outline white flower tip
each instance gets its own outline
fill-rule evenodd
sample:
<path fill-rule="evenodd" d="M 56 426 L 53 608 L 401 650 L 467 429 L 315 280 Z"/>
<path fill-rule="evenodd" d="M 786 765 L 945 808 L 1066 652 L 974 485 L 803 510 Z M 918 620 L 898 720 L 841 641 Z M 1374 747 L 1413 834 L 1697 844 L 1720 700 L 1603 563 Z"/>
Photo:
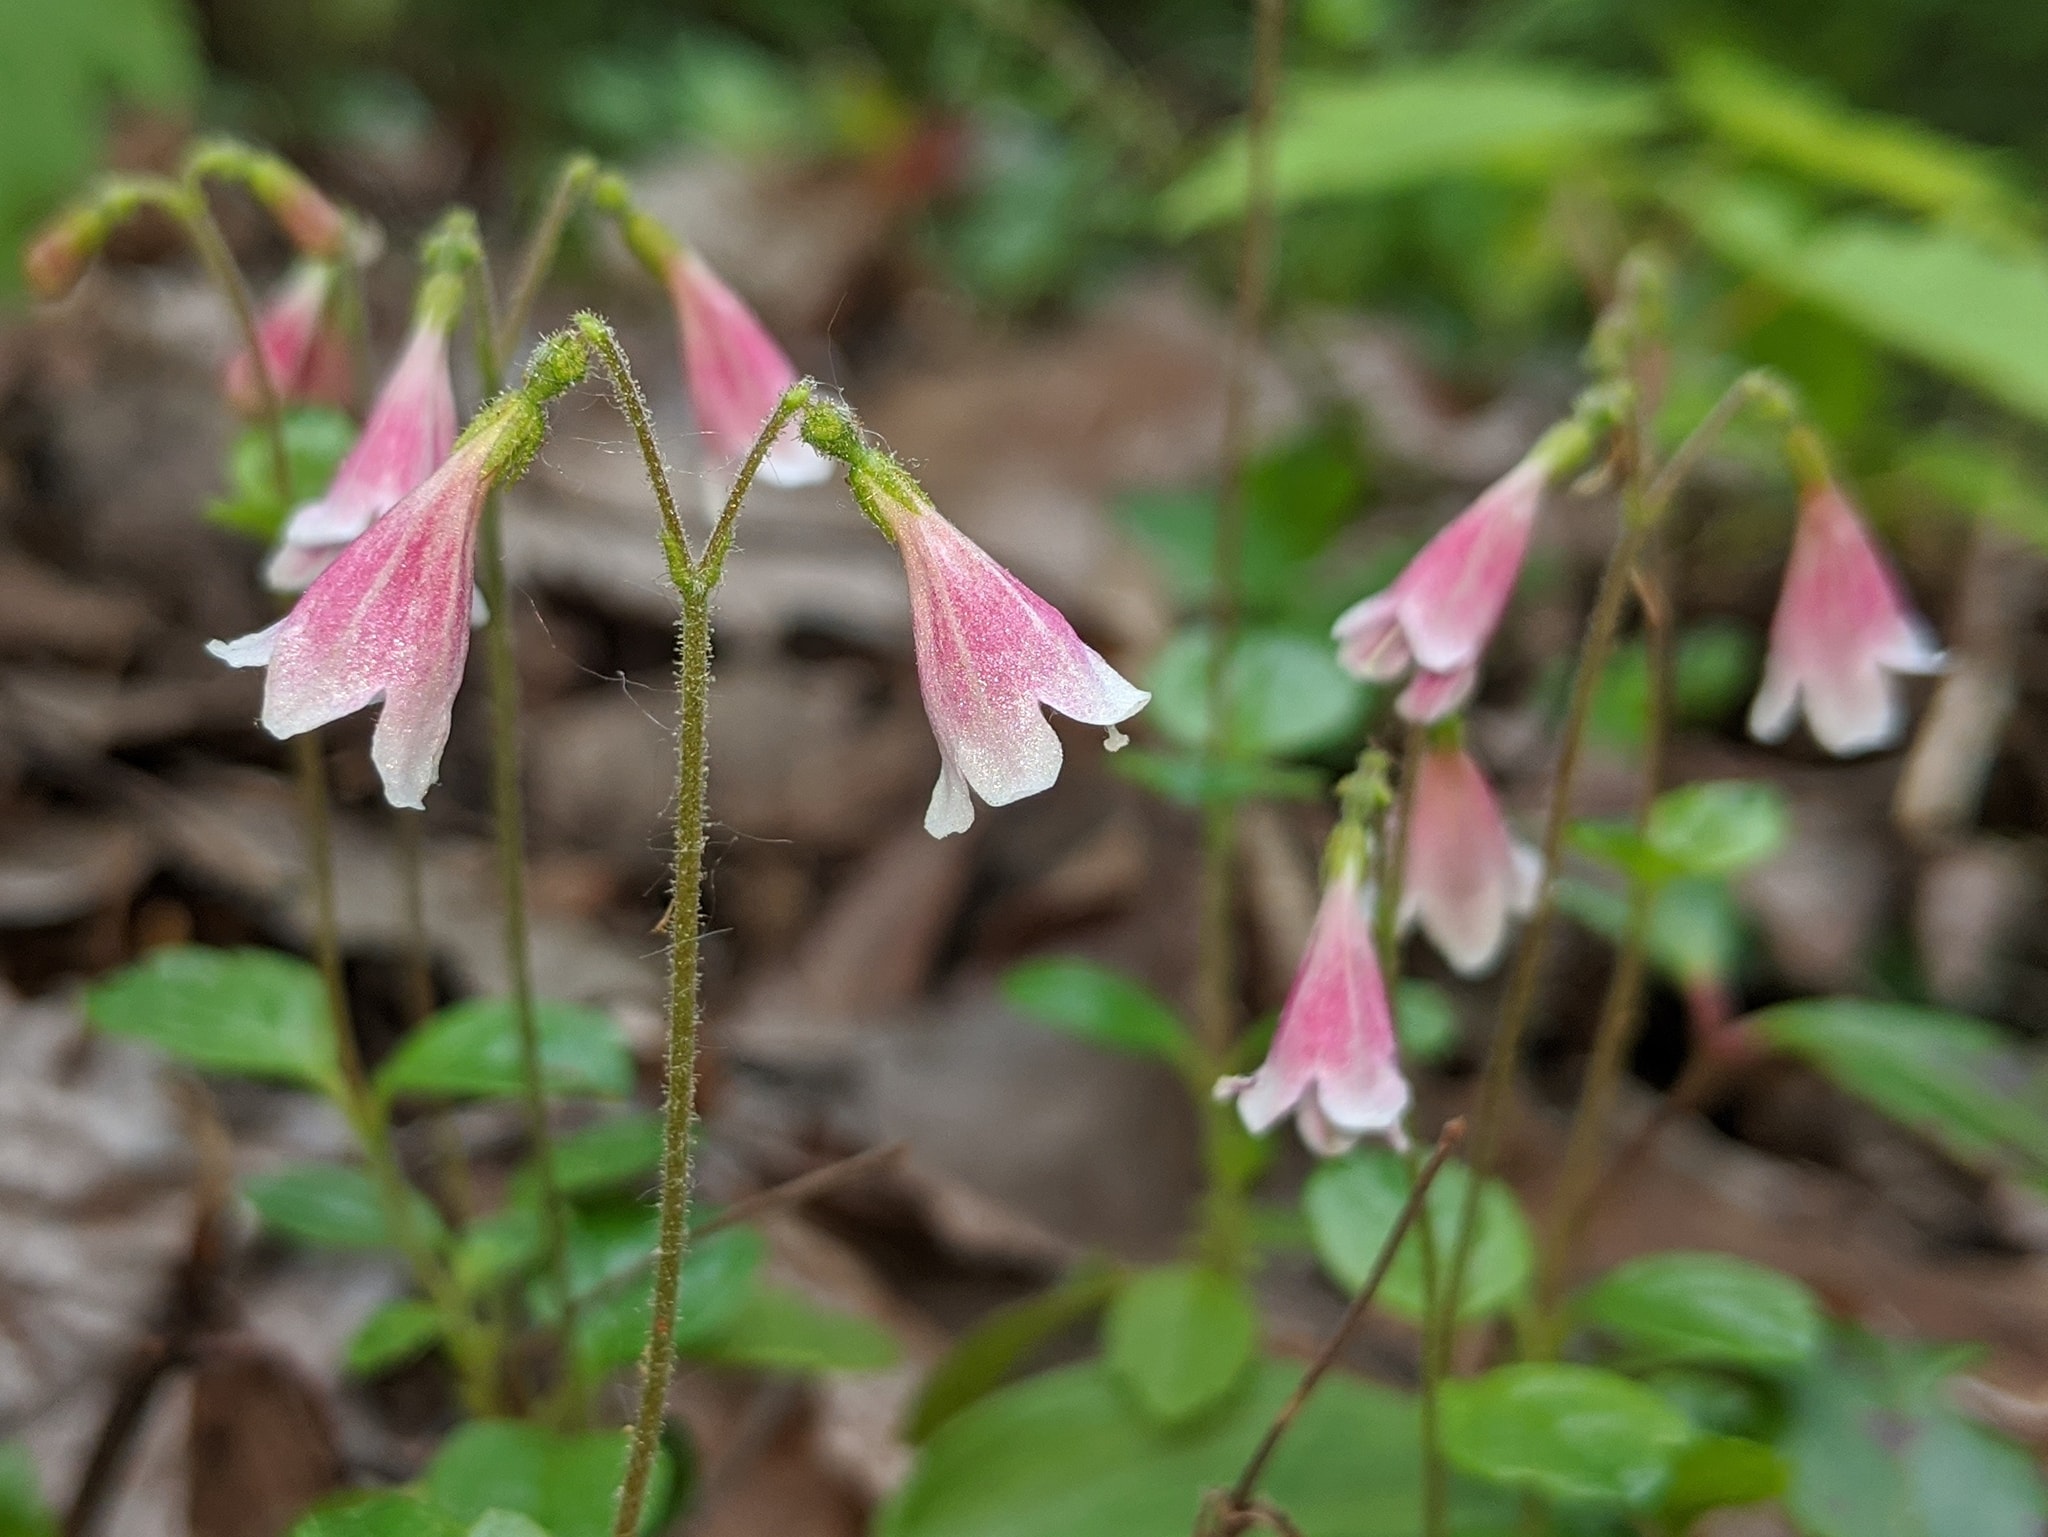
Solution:
<path fill-rule="evenodd" d="M 974 822 L 974 807 L 966 780 L 950 761 L 942 761 L 941 771 L 935 784 L 924 821 L 925 831 L 934 838 L 942 838 L 968 830 Z"/>
<path fill-rule="evenodd" d="M 1212 1089 L 1212 1097 L 1216 1103 L 1228 1103 L 1250 1088 L 1254 1080 L 1251 1075 L 1227 1075 L 1218 1079 Z"/>
<path fill-rule="evenodd" d="M 208 653 L 232 667 L 246 668 L 267 666 L 271 660 L 283 621 L 281 620 L 262 630 L 227 641 L 218 640 L 208 641 L 206 648 Z"/>

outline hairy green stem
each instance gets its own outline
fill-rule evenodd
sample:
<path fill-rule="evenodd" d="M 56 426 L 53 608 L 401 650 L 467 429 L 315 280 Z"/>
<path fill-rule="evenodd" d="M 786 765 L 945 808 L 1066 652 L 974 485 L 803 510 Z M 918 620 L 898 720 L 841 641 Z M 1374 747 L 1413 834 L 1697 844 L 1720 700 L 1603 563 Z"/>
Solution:
<path fill-rule="evenodd" d="M 642 1362 L 641 1388 L 613 1522 L 614 1537 L 632 1537 L 638 1531 L 658 1450 L 674 1363 L 673 1330 L 689 1236 L 687 1215 L 691 1170 L 690 1133 L 696 1092 L 699 1009 L 700 909 L 705 837 L 706 725 L 710 679 L 712 605 L 723 554 L 715 536 L 702 561 L 693 561 L 674 510 L 673 496 L 640 389 L 615 335 L 596 317 L 578 316 L 578 327 L 605 364 L 618 402 L 634 428 L 661 511 L 663 540 L 680 601 L 677 665 L 679 720 L 672 903 L 670 915 L 669 1021 L 664 1078 L 663 1146 L 649 1334 Z M 760 432 L 733 485 L 720 520 L 726 543 L 745 497 L 777 437 L 809 399 L 808 387 L 789 390 Z"/>
<path fill-rule="evenodd" d="M 1216 515 L 1206 688 L 1208 730 L 1204 748 L 1205 766 L 1212 780 L 1227 754 L 1232 707 L 1230 673 L 1242 620 L 1242 573 L 1246 518 L 1244 476 L 1251 449 L 1253 372 L 1266 314 L 1275 234 L 1273 121 L 1282 67 L 1287 0 L 1256 0 L 1251 90 L 1247 121 L 1248 155 L 1247 205 L 1239 256 L 1235 314 L 1224 405 L 1220 490 Z M 1237 968 L 1234 923 L 1236 807 L 1211 784 L 1203 811 L 1203 854 L 1196 1010 L 1199 1037 L 1211 1055 L 1224 1056 L 1236 1024 Z"/>

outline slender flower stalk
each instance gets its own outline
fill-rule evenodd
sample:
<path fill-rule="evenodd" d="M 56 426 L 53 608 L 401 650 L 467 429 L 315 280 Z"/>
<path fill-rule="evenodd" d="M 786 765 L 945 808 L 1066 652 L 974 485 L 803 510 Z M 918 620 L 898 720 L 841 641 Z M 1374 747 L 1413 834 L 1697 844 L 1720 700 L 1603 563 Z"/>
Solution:
<path fill-rule="evenodd" d="M 687 1204 L 691 1180 L 690 1129 L 694 1111 L 699 1013 L 699 925 L 705 832 L 706 745 L 713 600 L 741 505 L 775 444 L 811 397 L 809 383 L 792 385 L 760 428 L 700 559 L 691 555 L 641 391 L 618 340 L 602 321 L 586 313 L 575 319 L 579 334 L 605 365 L 616 397 L 634 429 L 661 513 L 660 534 L 681 607 L 678 641 L 679 736 L 670 954 L 669 1030 L 666 1050 L 663 1149 L 649 1335 L 641 1366 L 641 1387 L 613 1521 L 614 1537 L 633 1537 L 638 1532 L 657 1455 L 674 1364 L 673 1331 L 688 1240 Z"/>
<path fill-rule="evenodd" d="M 945 519 L 894 456 L 867 443 L 846 408 L 819 403 L 807 409 L 802 430 L 807 444 L 846 464 L 849 487 L 862 510 L 898 547 L 908 578 L 921 695 L 941 753 L 941 768 L 925 817 L 925 829 L 936 838 L 964 831 L 974 822 L 973 793 L 994 807 L 1042 792 L 1055 783 L 1064 758 L 1060 741 L 1042 712 L 1047 706 L 1076 721 L 1106 727 L 1108 749 L 1115 752 L 1127 740 L 1116 727 L 1143 708 L 1151 696 L 1131 685 L 1077 635 L 1065 618 Z"/>
<path fill-rule="evenodd" d="M 1284 63 L 1287 0 L 1256 0 L 1253 22 L 1251 93 L 1247 111 L 1247 189 L 1236 279 L 1235 309 L 1226 387 L 1210 610 L 1210 649 L 1205 683 L 1208 729 L 1204 744 L 1204 769 L 1214 775 L 1227 757 L 1229 724 L 1234 714 L 1230 675 L 1241 628 L 1246 509 L 1245 471 L 1252 451 L 1254 367 L 1265 325 L 1277 233 L 1275 206 L 1275 119 Z M 1236 1029 L 1239 985 L 1235 925 L 1237 810 L 1229 796 L 1215 795 L 1204 802 L 1202 813 L 1203 856 L 1195 1008 L 1198 1036 L 1212 1056 L 1222 1058 Z"/>

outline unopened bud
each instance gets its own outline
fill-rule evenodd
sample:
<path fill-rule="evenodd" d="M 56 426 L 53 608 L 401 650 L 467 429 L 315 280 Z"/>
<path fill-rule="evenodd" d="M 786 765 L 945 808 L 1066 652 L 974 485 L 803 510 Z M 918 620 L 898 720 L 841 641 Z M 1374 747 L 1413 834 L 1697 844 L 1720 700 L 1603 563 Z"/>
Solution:
<path fill-rule="evenodd" d="M 553 399 L 582 381 L 587 374 L 589 362 L 589 346 L 576 332 L 564 330 L 543 338 L 536 346 L 525 368 L 521 392 L 537 405 Z"/>
<path fill-rule="evenodd" d="M 37 297 L 47 300 L 61 299 L 76 286 L 88 264 L 104 242 L 111 226 L 103 207 L 95 204 L 68 207 L 45 225 L 23 251 L 22 268 L 27 285 Z"/>
<path fill-rule="evenodd" d="M 852 466 L 863 463 L 869 452 L 851 412 L 837 401 L 813 399 L 804 410 L 800 432 L 803 441 L 819 453 Z"/>

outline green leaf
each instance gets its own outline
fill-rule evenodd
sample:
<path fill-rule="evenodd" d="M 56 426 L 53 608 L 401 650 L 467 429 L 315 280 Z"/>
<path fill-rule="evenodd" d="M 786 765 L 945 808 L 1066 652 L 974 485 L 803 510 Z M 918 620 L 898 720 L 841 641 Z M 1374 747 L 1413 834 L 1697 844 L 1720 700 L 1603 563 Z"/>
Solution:
<path fill-rule="evenodd" d="M 1394 1000 L 1395 1027 L 1403 1060 L 1412 1065 L 1442 1063 L 1458 1049 L 1461 1033 L 1457 1009 L 1446 992 L 1435 984 L 1413 979 L 1402 979 L 1396 984 Z"/>
<path fill-rule="evenodd" d="M 160 949 L 87 990 L 86 1014 L 99 1029 L 145 1041 L 177 1059 L 204 1070 L 285 1081 L 336 1093 L 339 1082 L 323 987 L 318 971 L 306 961 L 276 951 L 179 946 Z"/>
<path fill-rule="evenodd" d="M 1782 847 L 1790 831 L 1790 817 L 1782 793 L 1773 786 L 1757 781 L 1728 780 L 1692 783 L 1660 795 L 1651 806 L 1645 833 L 1649 847 L 1687 874 L 1698 876 L 1730 876 L 1766 861 Z"/>
<path fill-rule="evenodd" d="M 1730 49 L 1700 49 L 1681 61 L 1677 82 L 1683 102 L 1719 137 L 1738 147 L 1823 182 L 1876 194 L 1904 207 L 1936 215 L 1989 215 L 2015 201 L 1988 151 L 1935 132 L 1909 120 L 1856 111 L 1828 98 L 1814 87 Z"/>
<path fill-rule="evenodd" d="M 533 1270 L 544 1254 L 545 1234 L 538 1207 L 528 1202 L 515 1202 L 488 1216 L 473 1221 L 461 1232 L 453 1260 L 454 1278 L 463 1290 L 474 1293 Z"/>
<path fill-rule="evenodd" d="M 1406 1162 L 1388 1149 L 1375 1149 L 1324 1162 L 1310 1177 L 1302 1198 L 1315 1248 L 1324 1269 L 1341 1289 L 1353 1293 L 1364 1283 L 1409 1194 L 1410 1184 Z M 1533 1249 L 1527 1224 L 1510 1189 L 1491 1178 L 1482 1188 L 1477 1229 L 1466 1274 L 1459 1317 L 1468 1321 L 1491 1316 L 1514 1306 L 1526 1296 L 1532 1274 Z M 1421 1320 L 1425 1299 L 1419 1220 L 1404 1240 L 1379 1291 L 1376 1304 L 1411 1323 Z M 1464 1164 L 1452 1160 L 1442 1168 L 1424 1204 L 1439 1256 L 1448 1254 L 1457 1231 L 1470 1173 Z"/>
<path fill-rule="evenodd" d="M 1232 755 L 1253 759 L 1306 755 L 1342 743 L 1358 729 L 1373 694 L 1339 667 L 1328 640 L 1288 631 L 1256 628 L 1243 632 L 1228 671 L 1227 687 L 1233 708 L 1225 743 Z M 1201 747 L 1209 733 L 1208 681 L 1210 646 L 1207 630 L 1197 624 L 1179 631 L 1155 659 L 1147 681 L 1154 696 L 1146 719 L 1171 742 L 1183 748 Z"/>
<path fill-rule="evenodd" d="M 1193 1064 L 1193 1045 L 1177 1013 L 1147 988 L 1108 967 L 1078 958 L 1056 957 L 1027 961 L 1009 970 L 1000 981 L 1003 997 L 1015 1008 L 1036 1021 L 1109 1050 L 1159 1058 L 1185 1068 Z"/>
<path fill-rule="evenodd" d="M 244 1191 L 267 1228 L 315 1247 L 343 1249 L 396 1248 L 396 1240 L 388 1231 L 383 1203 L 375 1180 L 363 1170 L 331 1164 L 304 1164 L 249 1181 Z M 423 1239 L 438 1240 L 443 1229 L 437 1213 L 419 1192 L 408 1189 L 416 1231 Z"/>
<path fill-rule="evenodd" d="M 1498 1368 L 1480 1377 L 1450 1380 L 1440 1389 L 1444 1454 L 1457 1467 L 1476 1476 L 1558 1501 L 1643 1508 L 1656 1500 L 1667 1486 L 1675 1460 L 1696 1435 L 1688 1420 L 1659 1397 L 1627 1378 L 1586 1365 L 1526 1363 Z"/>
<path fill-rule="evenodd" d="M 1123 1287 L 1112 1302 L 1104 1320 L 1105 1361 L 1110 1371 L 1147 1415 L 1165 1426 L 1184 1423 L 1216 1405 L 1241 1381 L 1258 1342 L 1259 1320 L 1255 1303 L 1243 1280 L 1200 1265 L 1180 1264 L 1147 1271 Z"/>
<path fill-rule="evenodd" d="M 1750 1016 L 1751 1027 L 1771 1046 L 1804 1059 L 1839 1086 L 1939 1145 L 1967 1167 L 2015 1170 L 2037 1180 L 2048 1176 L 2048 1072 L 2037 1055 L 2017 1049 L 2001 1029 L 1981 1020 L 1903 1004 L 1838 998 L 1779 1004 Z"/>
<path fill-rule="evenodd" d="M 1115 774 L 1173 803 L 1190 807 L 1251 800 L 1319 801 L 1326 795 L 1327 777 L 1315 768 L 1231 760 L 1211 761 L 1196 751 L 1162 753 L 1131 747 L 1118 752 L 1109 762 Z"/>
<path fill-rule="evenodd" d="M 958 1341 L 928 1375 L 906 1423 L 905 1438 L 913 1444 L 923 1444 L 949 1419 L 996 1390 L 1037 1347 L 1057 1334 L 1094 1315 L 1114 1296 L 1123 1279 L 1113 1267 L 1085 1265 L 1043 1293 L 994 1310 Z"/>
<path fill-rule="evenodd" d="M 1991 247 L 1954 228 L 1921 228 L 1867 218 L 1844 218 L 1807 228 L 1797 208 L 1753 183 L 1720 176 L 1678 185 L 1670 195 L 1680 211 L 1724 259 L 1811 303 L 1891 348 L 1946 373 L 2038 423 L 2048 421 L 2048 258 L 2034 248 Z"/>
<path fill-rule="evenodd" d="M 1718 1508 L 1757 1504 L 1777 1497 L 1786 1489 L 1790 1471 L 1784 1458 L 1769 1445 L 1739 1437 L 1714 1435 L 1701 1437 L 1678 1455 L 1659 1510 L 1662 1520 L 1673 1532 L 1686 1532 L 1703 1513 Z"/>
<path fill-rule="evenodd" d="M 2040 1472 L 2025 1451 L 1957 1415 L 1947 1398 L 1944 1357 L 1843 1331 L 1828 1354 L 1793 1384 L 1780 1449 L 1793 1468 L 1785 1506 L 1807 1537 L 2039 1537 L 2048 1513 Z"/>
<path fill-rule="evenodd" d="M 807 1372 L 830 1371 L 864 1372 L 884 1369 L 896 1363 L 900 1353 L 896 1340 L 878 1326 L 856 1316 L 823 1309 L 795 1292 L 766 1287 L 751 1289 L 735 1316 L 720 1330 L 684 1352 L 695 1358 L 725 1365 L 775 1371 Z"/>
<path fill-rule="evenodd" d="M 1381 71 L 1356 79 L 1306 76 L 1292 82 L 1281 110 L 1274 147 L 1274 196 L 1282 209 L 1322 200 L 1385 193 L 1454 177 L 1479 176 L 1546 182 L 1608 148 L 1654 132 L 1662 116 L 1653 93 L 1635 84 L 1538 65 L 1495 61 L 1457 61 Z M 1164 229 L 1177 236 L 1242 214 L 1248 177 L 1244 129 L 1240 124 L 1162 196 L 1160 216 Z"/>
<path fill-rule="evenodd" d="M 356 425 L 344 412 L 328 407 L 300 405 L 288 407 L 284 423 L 291 498 L 282 501 L 277 497 L 269 435 L 261 426 L 244 427 L 230 444 L 226 466 L 231 494 L 210 503 L 205 510 L 208 521 L 266 544 L 276 540 L 292 509 L 323 494 L 356 438 Z"/>
<path fill-rule="evenodd" d="M 630 1112 L 598 1121 L 560 1140 L 555 1147 L 555 1174 L 558 1187 L 566 1196 L 586 1196 L 638 1183 L 658 1169 L 663 1149 L 663 1119 L 655 1112 Z M 524 1184 L 533 1185 L 538 1176 L 530 1167 L 519 1175 Z"/>
<path fill-rule="evenodd" d="M 1901 455 L 1896 468 L 1901 479 L 1964 512 L 2038 547 L 2048 548 L 2048 492 L 2028 464 L 2008 445 L 1983 441 L 1959 431 L 1946 430 L 1928 434 L 1911 442 Z"/>
<path fill-rule="evenodd" d="M 1653 903 L 1646 943 L 1650 960 L 1660 973 L 1681 987 L 1733 981 L 1741 971 L 1747 943 L 1744 919 L 1725 883 L 1715 878 L 1673 878 L 1659 888 Z M 1623 895 L 1566 875 L 1556 884 L 1557 905 L 1588 928 L 1618 945 L 1626 932 L 1629 905 Z"/>
<path fill-rule="evenodd" d="M 1823 1340 L 1821 1307 L 1809 1289 L 1796 1280 L 1753 1263 L 1723 1254 L 1668 1252 L 1642 1257 L 1617 1267 L 1579 1297 L 1575 1307 L 1579 1319 L 1660 1362 L 1725 1363 L 1769 1370 L 1795 1366 L 1813 1357 Z"/>
<path fill-rule="evenodd" d="M 384 1304 L 363 1324 L 349 1345 L 344 1363 L 349 1374 L 359 1377 L 371 1377 L 417 1358 L 440 1341 L 444 1331 L 440 1313 L 428 1303 L 413 1299 L 403 1299 Z"/>
<path fill-rule="evenodd" d="M 884 1508 L 875 1525 L 876 1537 L 1189 1537 L 1203 1492 L 1230 1484 L 1301 1375 L 1295 1363 L 1259 1362 L 1242 1390 L 1214 1414 L 1170 1431 L 1149 1423 L 1099 1362 L 1041 1374 L 990 1395 L 947 1421 L 926 1445 L 908 1481 Z M 1350 1537 L 1415 1537 L 1421 1526 L 1419 1427 L 1412 1399 L 1337 1370 L 1324 1379 L 1275 1455 L 1260 1491 L 1308 1533 Z M 1483 1491 L 1457 1486 L 1450 1505 L 1458 1537 L 1505 1537 L 1514 1530 L 1512 1509 Z"/>
<path fill-rule="evenodd" d="M 36 1469 L 25 1448 L 15 1443 L 0 1443 L 0 1537 L 57 1537 L 59 1523 L 44 1502 Z"/>
<path fill-rule="evenodd" d="M 337 1496 L 312 1512 L 292 1528 L 291 1537 L 464 1537 L 466 1525 L 440 1506 L 410 1494 L 383 1492 L 365 1494 L 354 1491 Z"/>
<path fill-rule="evenodd" d="M 467 1537 L 551 1537 L 547 1532 L 529 1517 L 516 1512 L 500 1509 L 492 1509 L 484 1512 L 469 1528 Z"/>
<path fill-rule="evenodd" d="M 523 1082 L 519 1031 L 510 999 L 471 999 L 432 1014 L 408 1034 L 375 1075 L 379 1092 L 387 1096 L 406 1094 L 443 1098 L 519 1096 Z M 603 1010 L 560 1002 L 537 1003 L 536 1020 L 544 1077 L 551 1093 L 626 1096 L 633 1086 L 632 1060 L 615 1022 Z"/>
<path fill-rule="evenodd" d="M 609 1537 L 614 1495 L 625 1465 L 629 1445 L 624 1431 L 561 1434 L 532 1423 L 506 1420 L 475 1420 L 462 1425 L 445 1441 L 425 1471 L 422 1482 L 427 1493 L 466 1525 L 496 1508 L 529 1517 L 553 1537 Z M 674 1467 L 665 1451 L 660 1454 L 650 1487 L 644 1531 L 651 1529 L 665 1505 Z"/>
<path fill-rule="evenodd" d="M 672 1340 L 680 1353 L 714 1340 L 730 1328 L 744 1309 L 765 1251 L 760 1234 L 746 1227 L 732 1227 L 693 1242 L 680 1281 Z M 577 1347 L 586 1372 L 593 1378 L 636 1361 L 646 1345 L 652 1315 L 652 1272 L 621 1286 L 608 1287 L 582 1300 L 577 1311 Z"/>

